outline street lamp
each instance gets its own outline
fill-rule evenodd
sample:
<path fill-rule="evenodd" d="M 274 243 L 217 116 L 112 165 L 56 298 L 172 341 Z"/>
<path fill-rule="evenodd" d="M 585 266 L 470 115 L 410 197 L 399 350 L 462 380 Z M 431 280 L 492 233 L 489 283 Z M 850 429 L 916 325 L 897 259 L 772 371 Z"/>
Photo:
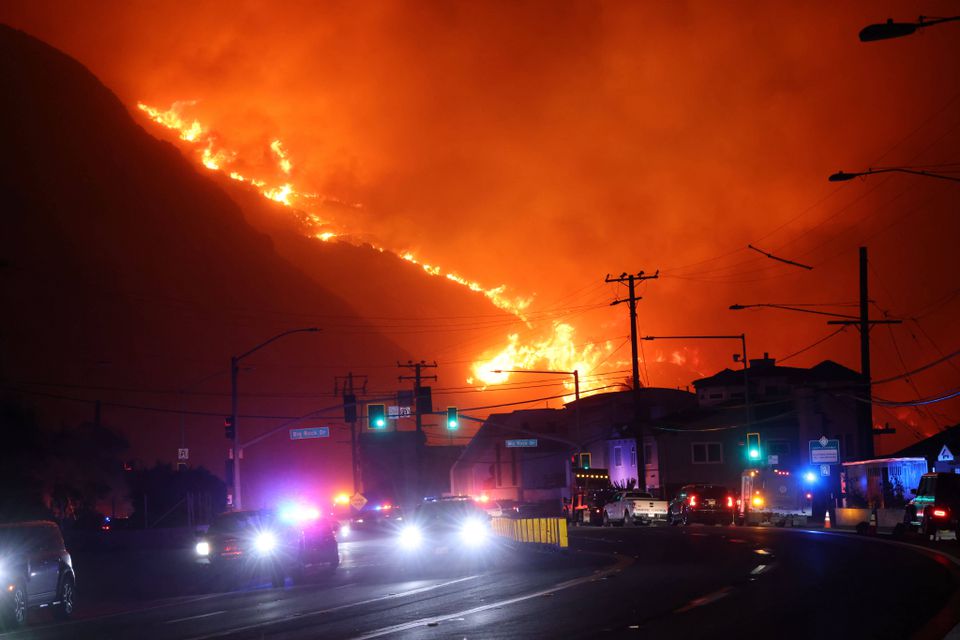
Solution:
<path fill-rule="evenodd" d="M 960 177 L 947 175 L 940 173 L 935 173 L 917 168 L 905 167 L 890 167 L 888 168 L 868 168 L 867 170 L 858 172 L 849 172 L 839 171 L 829 176 L 827 181 L 834 182 L 839 182 L 848 181 L 858 177 L 875 174 L 895 172 L 941 179 L 956 182 L 960 182 Z"/>
<path fill-rule="evenodd" d="M 919 29 L 952 21 L 960 20 L 960 16 L 937 18 L 930 18 L 921 15 L 916 23 L 904 22 L 894 22 L 892 18 L 883 23 L 871 24 L 859 31 L 859 38 L 861 42 L 869 42 L 904 37 L 913 34 Z"/>
<path fill-rule="evenodd" d="M 581 413 L 579 401 L 580 400 L 579 381 L 579 377 L 578 370 L 568 371 L 546 370 L 499 370 L 492 370 L 492 373 L 502 374 L 503 373 L 519 373 L 542 374 L 572 375 L 574 379 L 575 391 L 575 405 L 576 439 L 579 450 L 581 441 Z"/>
<path fill-rule="evenodd" d="M 752 308 L 772 308 L 821 315 L 837 318 L 858 320 L 859 316 L 840 314 L 829 312 L 820 311 L 781 304 L 775 304 L 762 303 L 758 304 L 746 304 L 748 305 L 734 304 L 729 306 L 729 310 L 742 310 Z"/>
<path fill-rule="evenodd" d="M 233 451 L 234 455 L 233 464 L 233 507 L 238 510 L 242 508 L 240 474 L 240 461 L 242 448 L 240 447 L 238 417 L 238 384 L 239 362 L 253 353 L 277 340 L 294 333 L 313 332 L 319 332 L 320 328 L 310 327 L 289 330 L 278 334 L 261 343 L 238 356 L 232 356 L 230 365 L 231 377 L 231 414 L 233 429 Z"/>

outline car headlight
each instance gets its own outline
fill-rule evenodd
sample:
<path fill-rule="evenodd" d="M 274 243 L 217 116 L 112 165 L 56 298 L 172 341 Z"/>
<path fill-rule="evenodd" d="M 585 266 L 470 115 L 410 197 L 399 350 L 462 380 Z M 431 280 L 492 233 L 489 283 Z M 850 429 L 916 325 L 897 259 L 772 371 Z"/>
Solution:
<path fill-rule="evenodd" d="M 468 546 L 479 546 L 485 544 L 488 539 L 489 530 L 486 524 L 480 520 L 476 519 L 470 519 L 465 522 L 460 530 L 461 538 Z"/>
<path fill-rule="evenodd" d="M 195 548 L 197 556 L 208 556 L 210 552 L 210 546 L 209 542 L 205 541 L 201 541 L 196 544 Z"/>
<path fill-rule="evenodd" d="M 254 546 L 257 552 L 263 555 L 271 553 L 277 547 L 277 540 L 273 532 L 265 531 L 257 535 L 254 541 Z"/>
<path fill-rule="evenodd" d="M 421 531 L 418 527 L 411 525 L 402 528 L 399 535 L 399 541 L 401 546 L 406 549 L 416 549 L 423 543 L 423 536 Z"/>
<path fill-rule="evenodd" d="M 339 529 L 339 535 L 343 538 L 348 538 L 351 532 L 351 528 L 349 524 L 342 524 Z"/>

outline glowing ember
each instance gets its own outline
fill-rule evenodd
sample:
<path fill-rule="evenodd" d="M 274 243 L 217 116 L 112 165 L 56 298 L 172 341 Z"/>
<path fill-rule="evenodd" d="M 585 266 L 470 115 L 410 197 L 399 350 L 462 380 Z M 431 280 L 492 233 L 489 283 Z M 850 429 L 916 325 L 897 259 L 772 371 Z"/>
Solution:
<path fill-rule="evenodd" d="M 289 175 L 292 168 L 292 164 L 288 157 L 288 154 L 283 150 L 281 141 L 278 139 L 271 142 L 270 147 L 277 157 L 278 159 L 278 163 L 283 173 Z"/>

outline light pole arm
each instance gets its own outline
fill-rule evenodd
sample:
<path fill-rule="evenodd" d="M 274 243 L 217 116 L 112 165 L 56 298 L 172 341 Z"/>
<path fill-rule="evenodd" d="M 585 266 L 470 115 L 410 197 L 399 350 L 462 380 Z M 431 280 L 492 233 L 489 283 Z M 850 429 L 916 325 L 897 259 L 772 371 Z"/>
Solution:
<path fill-rule="evenodd" d="M 730 310 L 742 310 L 752 308 L 769 308 L 785 310 L 825 316 L 844 319 L 859 320 L 859 316 L 847 315 L 801 308 L 775 304 L 764 304 L 748 304 L 746 305 L 736 304 L 728 306 Z"/>
<path fill-rule="evenodd" d="M 319 332 L 321 329 L 314 327 L 302 328 L 289 330 L 276 335 L 249 350 L 238 356 L 234 356 L 234 361 L 238 362 L 251 354 L 281 338 L 295 333 L 308 332 Z"/>
<path fill-rule="evenodd" d="M 828 179 L 831 182 L 839 182 L 848 181 L 858 177 L 869 175 L 894 172 L 929 177 L 956 182 L 960 182 L 960 177 L 930 172 L 928 171 L 903 167 L 893 167 L 895 168 L 870 169 L 860 172 L 849 172 L 840 171 L 829 176 Z"/>

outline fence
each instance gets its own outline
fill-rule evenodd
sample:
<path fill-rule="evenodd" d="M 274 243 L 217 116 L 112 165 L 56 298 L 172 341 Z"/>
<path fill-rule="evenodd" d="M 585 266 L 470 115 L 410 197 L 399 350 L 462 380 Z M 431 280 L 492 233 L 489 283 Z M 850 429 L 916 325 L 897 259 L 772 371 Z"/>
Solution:
<path fill-rule="evenodd" d="M 498 535 L 512 540 L 516 542 L 548 545 L 560 548 L 568 548 L 567 521 L 563 518 L 522 518 L 516 519 L 504 517 L 493 517 L 492 522 L 493 531 Z"/>

